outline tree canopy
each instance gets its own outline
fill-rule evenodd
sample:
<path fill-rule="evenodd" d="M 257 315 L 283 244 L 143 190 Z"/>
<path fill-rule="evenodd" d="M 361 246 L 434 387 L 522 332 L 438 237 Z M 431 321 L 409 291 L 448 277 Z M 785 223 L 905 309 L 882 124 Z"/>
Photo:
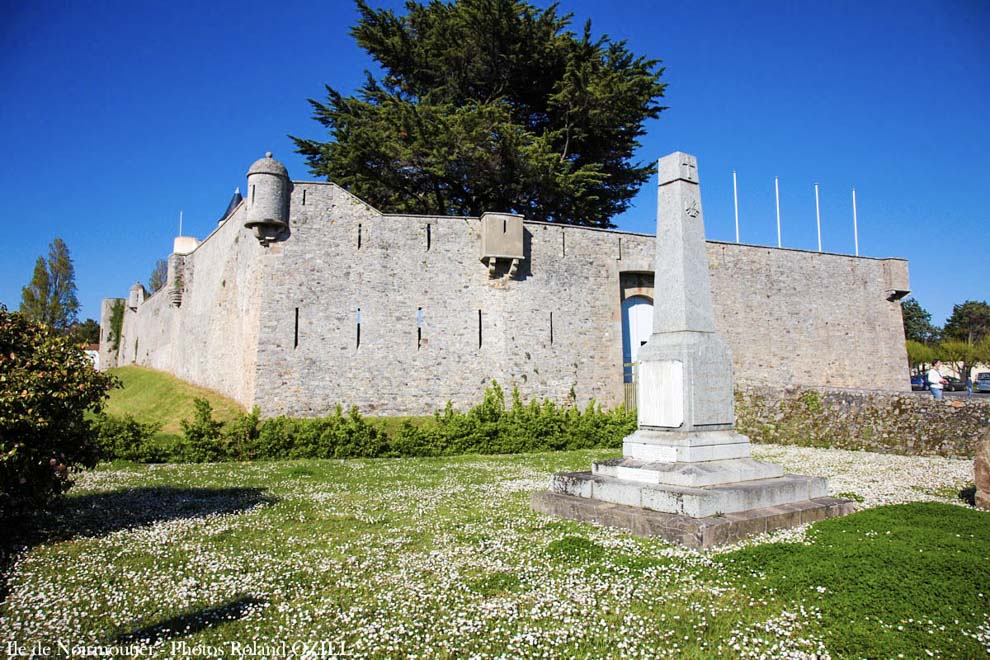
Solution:
<path fill-rule="evenodd" d="M 931 313 L 924 309 L 915 298 L 908 298 L 902 302 L 902 313 L 906 340 L 927 344 L 937 340 L 939 333 L 939 329 L 931 323 Z"/>
<path fill-rule="evenodd" d="M 657 103 L 664 93 L 661 62 L 633 54 L 623 42 L 592 36 L 590 20 L 579 35 L 568 29 L 572 14 L 558 14 L 556 3 L 543 10 L 520 0 L 461 0 L 448 4 L 435 0 L 425 4 L 407 2 L 405 15 L 370 8 L 363 0 L 356 0 L 360 18 L 350 33 L 384 71 L 379 80 L 366 71 L 366 81 L 355 96 L 345 96 L 328 85 L 326 102 L 311 100 L 315 119 L 329 130 L 330 141 L 293 138 L 314 174 L 327 177 L 385 212 L 469 215 L 490 211 L 521 213 L 529 219 L 604 227 L 614 226 L 609 219 L 625 210 L 653 167 L 632 161 L 647 119 L 656 118 L 664 108 Z"/>
<path fill-rule="evenodd" d="M 85 321 L 72 324 L 66 331 L 67 335 L 73 343 L 85 345 L 94 344 L 98 344 L 100 340 L 100 324 L 95 320 L 88 317 Z"/>
<path fill-rule="evenodd" d="M 74 279 L 74 269 L 67 246 L 61 238 L 55 238 L 49 246 L 48 258 L 38 257 L 30 283 L 22 289 L 22 299 L 20 310 L 28 320 L 60 330 L 65 330 L 76 321 L 79 306 Z"/>
<path fill-rule="evenodd" d="M 167 262 L 163 259 L 158 259 L 149 277 L 149 290 L 153 293 L 158 291 L 166 284 L 167 278 Z"/>
<path fill-rule="evenodd" d="M 986 337 L 990 335 L 990 304 L 984 301 L 967 301 L 961 304 L 954 305 L 952 314 L 947 320 L 943 329 L 943 334 L 947 337 L 967 342 L 971 344 L 977 344 Z"/>

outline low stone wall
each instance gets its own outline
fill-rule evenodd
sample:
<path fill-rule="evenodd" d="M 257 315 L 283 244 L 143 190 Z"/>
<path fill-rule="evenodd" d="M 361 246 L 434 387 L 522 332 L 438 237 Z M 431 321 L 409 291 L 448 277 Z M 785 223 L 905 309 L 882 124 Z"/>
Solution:
<path fill-rule="evenodd" d="M 981 435 L 990 427 L 990 399 L 960 399 L 936 401 L 927 395 L 868 391 L 752 388 L 743 386 L 736 391 L 737 428 L 754 442 L 837 448 L 912 455 L 932 455 L 973 458 Z"/>

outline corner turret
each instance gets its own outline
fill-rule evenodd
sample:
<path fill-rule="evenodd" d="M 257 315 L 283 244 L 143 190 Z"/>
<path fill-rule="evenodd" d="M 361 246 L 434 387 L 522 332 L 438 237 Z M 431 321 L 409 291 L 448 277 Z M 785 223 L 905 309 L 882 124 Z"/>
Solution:
<path fill-rule="evenodd" d="M 147 292 L 143 285 L 139 282 L 136 282 L 130 289 L 128 299 L 128 306 L 133 312 L 143 303 L 147 296 Z"/>
<path fill-rule="evenodd" d="M 247 219 L 244 226 L 252 231 L 263 246 L 286 236 L 289 226 L 289 204 L 291 185 L 286 168 L 277 160 L 273 158 L 271 152 L 267 152 L 265 157 L 254 162 L 247 173 Z"/>

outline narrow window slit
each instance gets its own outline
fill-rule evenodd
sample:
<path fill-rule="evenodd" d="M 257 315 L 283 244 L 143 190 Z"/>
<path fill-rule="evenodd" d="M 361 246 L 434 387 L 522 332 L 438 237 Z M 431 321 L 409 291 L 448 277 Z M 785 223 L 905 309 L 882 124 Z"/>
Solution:
<path fill-rule="evenodd" d="M 306 205 L 306 197 L 307 191 L 304 189 L 302 192 L 302 205 Z"/>
<path fill-rule="evenodd" d="M 622 258 L 622 238 L 618 236 L 618 259 L 621 260 Z"/>
<path fill-rule="evenodd" d="M 503 219 L 503 233 L 507 233 L 507 220 Z"/>
<path fill-rule="evenodd" d="M 423 312 L 422 307 L 421 306 L 417 311 L 417 350 L 421 349 L 422 343 Z"/>
<path fill-rule="evenodd" d="M 361 249 L 362 241 L 362 226 L 359 222 L 358 226 L 357 237 L 357 249 Z"/>
<path fill-rule="evenodd" d="M 562 230 L 561 238 L 562 236 L 562 256 L 566 256 L 566 235 Z"/>
<path fill-rule="evenodd" d="M 549 320 L 550 340 L 550 344 L 553 345 L 554 341 L 554 335 L 553 316 L 553 312 L 549 312 Z"/>
<path fill-rule="evenodd" d="M 431 224 L 426 224 L 426 248 L 428 252 L 431 247 Z"/>
<path fill-rule="evenodd" d="M 253 206 L 255 199 L 255 185 L 251 185 L 251 202 Z"/>
<path fill-rule="evenodd" d="M 293 349 L 297 348 L 299 343 L 299 308 L 296 306 L 294 315 L 295 317 L 294 330 L 294 334 Z"/>
<path fill-rule="evenodd" d="M 479 350 L 482 346 L 483 337 L 482 332 L 482 312 L 479 308 L 478 313 L 478 344 Z"/>
<path fill-rule="evenodd" d="M 356 328 L 356 348 L 360 348 L 361 338 L 361 331 L 362 319 L 361 308 L 357 308 L 357 314 L 356 321 L 357 319 Z"/>

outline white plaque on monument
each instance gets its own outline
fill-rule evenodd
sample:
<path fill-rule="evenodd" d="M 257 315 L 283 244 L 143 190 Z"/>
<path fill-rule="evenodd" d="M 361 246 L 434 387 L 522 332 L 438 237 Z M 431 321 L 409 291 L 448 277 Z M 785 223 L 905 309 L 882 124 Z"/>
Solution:
<path fill-rule="evenodd" d="M 640 426 L 676 428 L 684 423 L 684 395 L 683 363 L 678 360 L 643 362 L 639 364 L 638 411 L 638 422 Z"/>

